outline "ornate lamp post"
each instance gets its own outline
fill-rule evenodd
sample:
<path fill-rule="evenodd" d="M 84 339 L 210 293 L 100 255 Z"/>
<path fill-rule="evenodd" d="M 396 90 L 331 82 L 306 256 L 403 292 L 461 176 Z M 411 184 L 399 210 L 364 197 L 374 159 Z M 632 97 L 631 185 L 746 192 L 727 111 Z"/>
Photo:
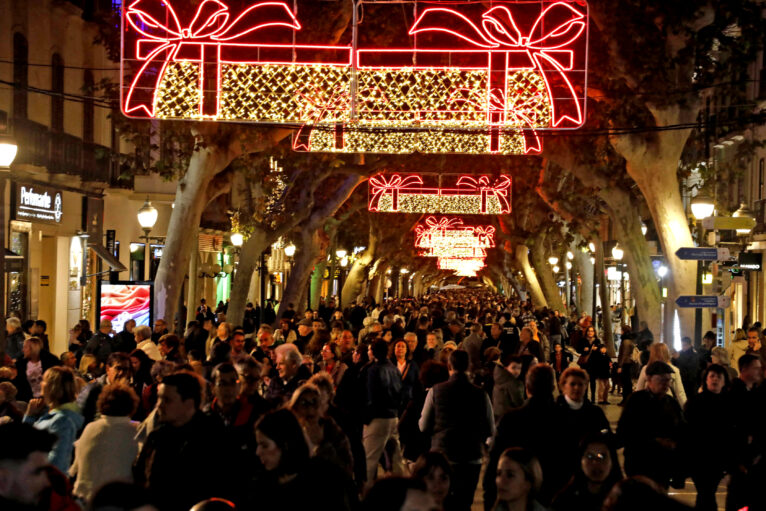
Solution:
<path fill-rule="evenodd" d="M 147 197 L 146 201 L 138 211 L 137 216 L 138 222 L 144 232 L 144 236 L 140 237 L 145 241 L 144 253 L 145 257 L 144 266 L 144 280 L 149 280 L 151 277 L 150 272 L 151 274 L 150 256 L 151 258 L 150 243 L 151 239 L 149 235 L 151 231 L 156 223 L 158 216 L 158 211 L 151 203 Z"/>

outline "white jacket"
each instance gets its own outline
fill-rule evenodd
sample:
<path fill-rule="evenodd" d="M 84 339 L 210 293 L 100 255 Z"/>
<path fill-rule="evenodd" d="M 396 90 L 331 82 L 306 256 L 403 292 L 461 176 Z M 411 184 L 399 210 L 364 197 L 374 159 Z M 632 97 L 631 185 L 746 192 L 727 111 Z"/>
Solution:
<path fill-rule="evenodd" d="M 670 387 L 667 394 L 675 398 L 683 410 L 687 399 L 683 386 L 679 369 L 675 366 L 669 363 L 667 364 L 673 369 L 673 373 Z M 641 370 L 636 386 L 635 390 L 644 390 L 647 384 L 646 369 L 647 366 L 643 366 Z"/>
<path fill-rule="evenodd" d="M 151 359 L 155 361 L 162 360 L 162 356 L 157 345 L 150 339 L 146 339 L 137 345 L 137 348 L 145 352 Z"/>
<path fill-rule="evenodd" d="M 70 475 L 78 477 L 74 486 L 73 493 L 84 500 L 89 501 L 95 491 L 108 482 L 118 480 L 132 483 L 132 465 L 138 454 L 138 444 L 135 438 L 138 423 L 133 421 L 128 417 L 102 416 L 86 426 L 79 440 L 75 441 L 75 459 L 69 471 Z"/>

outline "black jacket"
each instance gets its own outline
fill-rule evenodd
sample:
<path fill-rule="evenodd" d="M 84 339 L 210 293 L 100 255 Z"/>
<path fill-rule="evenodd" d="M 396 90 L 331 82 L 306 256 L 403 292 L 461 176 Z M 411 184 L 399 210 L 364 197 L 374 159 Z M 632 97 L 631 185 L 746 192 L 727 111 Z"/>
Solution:
<path fill-rule="evenodd" d="M 544 473 L 551 473 L 560 462 L 560 453 L 555 439 L 560 435 L 562 431 L 557 423 L 558 415 L 557 407 L 552 399 L 532 397 L 521 407 L 508 413 L 500 420 L 490 453 L 489 462 L 486 469 L 483 482 L 485 509 L 492 509 L 496 496 L 495 478 L 497 466 L 500 456 L 504 450 L 510 447 L 523 447 L 534 453 L 540 462 Z M 542 503 L 549 501 L 557 489 L 552 489 L 544 477 L 543 485 L 538 500 Z"/>
<path fill-rule="evenodd" d="M 105 364 L 108 357 L 112 352 L 112 338 L 108 335 L 98 331 L 88 340 L 84 350 L 85 353 L 95 355 L 99 362 Z"/>
<path fill-rule="evenodd" d="M 428 425 L 431 424 L 432 437 L 431 448 L 444 453 L 448 460 L 453 463 L 467 463 L 482 459 L 484 442 L 493 435 L 494 425 L 489 398 L 484 391 L 470 382 L 466 373 L 455 373 L 445 382 L 439 383 L 432 388 L 432 404 L 430 416 L 426 415 L 420 420 L 425 420 L 427 427 L 423 432 L 429 433 Z M 423 414 L 429 414 L 424 408 Z"/>
<path fill-rule="evenodd" d="M 401 401 L 402 389 L 401 378 L 396 367 L 387 359 L 370 363 L 366 368 L 366 386 L 367 390 L 366 407 L 366 422 L 376 418 L 397 418 Z"/>
<path fill-rule="evenodd" d="M 232 490 L 230 486 L 232 479 L 230 454 L 233 450 L 226 437 L 223 424 L 219 419 L 197 412 L 190 422 L 181 427 L 173 427 L 166 424 L 151 432 L 134 465 L 134 476 L 136 483 L 147 488 L 160 511 L 186 511 L 198 502 L 213 497 L 231 498 Z"/>

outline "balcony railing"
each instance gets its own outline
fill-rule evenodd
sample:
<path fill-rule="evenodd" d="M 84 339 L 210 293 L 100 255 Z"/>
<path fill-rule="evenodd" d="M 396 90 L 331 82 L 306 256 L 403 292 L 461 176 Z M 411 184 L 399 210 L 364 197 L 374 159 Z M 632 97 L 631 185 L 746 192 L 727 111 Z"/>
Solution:
<path fill-rule="evenodd" d="M 47 168 L 49 172 L 78 176 L 85 182 L 93 182 L 108 183 L 111 187 L 132 188 L 133 179 L 120 179 L 121 173 L 130 174 L 126 169 L 121 169 L 115 154 L 110 148 L 93 143 L 83 142 L 80 138 L 66 133 L 52 132 L 47 126 L 25 119 L 13 119 L 13 133 L 19 148 L 15 162 Z"/>
<path fill-rule="evenodd" d="M 13 119 L 13 132 L 18 145 L 18 153 L 15 161 L 18 163 L 47 167 L 49 163 L 50 151 L 49 131 L 47 127 L 41 124 L 25 119 Z"/>

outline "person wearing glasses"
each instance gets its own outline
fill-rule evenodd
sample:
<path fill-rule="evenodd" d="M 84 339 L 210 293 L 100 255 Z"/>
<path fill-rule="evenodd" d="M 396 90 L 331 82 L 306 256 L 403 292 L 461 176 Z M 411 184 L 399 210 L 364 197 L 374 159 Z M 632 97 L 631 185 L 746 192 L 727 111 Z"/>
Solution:
<path fill-rule="evenodd" d="M 601 511 L 604 500 L 614 485 L 622 479 L 622 471 L 620 467 L 612 435 L 605 433 L 594 433 L 583 440 L 580 447 L 576 472 L 565 488 L 555 496 L 550 508 L 554 511 Z"/>
<path fill-rule="evenodd" d="M 106 385 L 122 381 L 130 385 L 132 378 L 132 364 L 128 354 L 119 352 L 115 352 L 110 354 L 107 359 L 105 374 L 92 381 L 81 391 L 77 397 L 77 404 L 82 412 L 86 425 L 95 419 L 100 417 L 97 407 L 97 403 L 99 396 Z"/>

